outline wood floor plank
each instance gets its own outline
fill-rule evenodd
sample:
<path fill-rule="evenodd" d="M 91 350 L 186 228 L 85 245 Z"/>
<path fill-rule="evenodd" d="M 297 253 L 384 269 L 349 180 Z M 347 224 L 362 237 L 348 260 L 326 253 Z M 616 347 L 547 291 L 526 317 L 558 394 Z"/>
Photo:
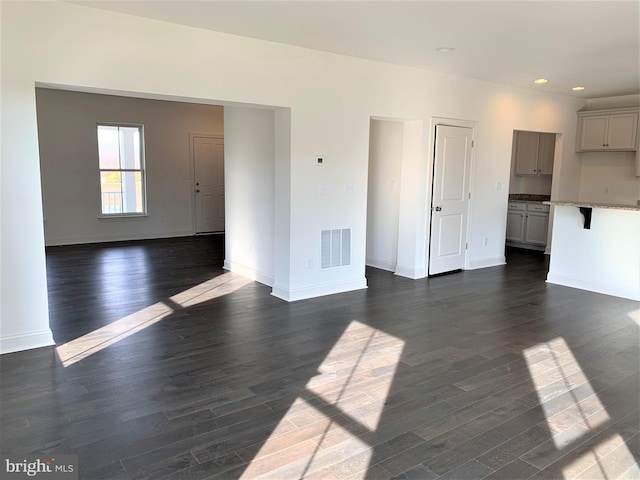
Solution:
<path fill-rule="evenodd" d="M 440 476 L 423 465 L 418 465 L 414 467 L 393 477 L 392 476 L 392 480 L 434 480 Z"/>
<path fill-rule="evenodd" d="M 366 270 L 368 289 L 290 303 L 272 297 L 270 288 L 224 270 L 224 236 L 194 237 L 46 248 L 50 322 L 57 346 L 0 356 L 0 448 L 3 455 L 78 454 L 81 479 L 206 478 L 221 479 L 337 479 L 528 478 L 565 480 L 602 477 L 597 465 L 607 468 L 611 478 L 635 478 L 638 472 L 640 427 L 640 329 L 637 302 L 545 283 L 549 258 L 539 253 L 507 249 L 507 265 L 412 281 L 371 267 Z"/>
<path fill-rule="evenodd" d="M 472 480 L 484 478 L 493 472 L 492 469 L 480 463 L 476 460 L 470 460 L 441 476 L 439 478 L 443 480 Z"/>
<path fill-rule="evenodd" d="M 392 474 L 396 475 L 410 470 L 420 464 L 427 466 L 428 461 L 468 440 L 469 437 L 458 432 L 449 432 L 432 439 L 418 444 L 380 463 L 383 468 Z"/>
<path fill-rule="evenodd" d="M 519 459 L 516 459 L 509 463 L 508 463 L 497 470 L 493 473 L 485 477 L 484 480 L 521 480 L 531 478 L 538 473 L 538 469 L 531 465 Z M 562 478 L 551 475 L 544 478 L 548 479 L 557 478 Z"/>
<path fill-rule="evenodd" d="M 637 456 L 640 453 L 637 447 L 640 442 L 640 435 L 637 434 L 620 445 L 611 452 L 600 459 L 587 469 L 579 474 L 583 478 L 605 478 L 616 479 L 631 474 L 635 475 L 639 472 Z"/>
<path fill-rule="evenodd" d="M 509 439 L 495 430 L 491 430 L 475 437 L 423 463 L 431 470 L 442 475 L 443 475 L 463 465 L 482 454 L 506 442 Z M 487 468 L 487 474 L 492 472 L 492 469 Z"/>
<path fill-rule="evenodd" d="M 528 452 L 549 438 L 549 430 L 539 426 L 535 426 L 530 429 L 504 443 L 481 455 L 476 459 L 481 463 L 494 470 L 498 470 L 515 460 L 522 455 Z"/>

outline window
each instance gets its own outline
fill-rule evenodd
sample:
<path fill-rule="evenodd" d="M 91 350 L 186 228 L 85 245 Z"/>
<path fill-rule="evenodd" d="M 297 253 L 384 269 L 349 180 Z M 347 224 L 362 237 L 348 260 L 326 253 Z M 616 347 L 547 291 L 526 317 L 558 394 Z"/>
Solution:
<path fill-rule="evenodd" d="M 98 124 L 97 129 L 101 193 L 101 211 L 103 215 L 142 215 L 146 213 L 145 198 L 145 185 L 143 143 L 143 126 L 115 125 Z"/>

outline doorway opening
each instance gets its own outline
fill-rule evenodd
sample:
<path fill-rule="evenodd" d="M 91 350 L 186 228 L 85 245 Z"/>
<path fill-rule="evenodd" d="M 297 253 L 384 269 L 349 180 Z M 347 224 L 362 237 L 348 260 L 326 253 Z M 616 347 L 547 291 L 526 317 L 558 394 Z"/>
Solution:
<path fill-rule="evenodd" d="M 550 238 L 550 206 L 543 203 L 551 198 L 557 134 L 553 133 L 518 130 L 514 130 L 513 136 L 509 190 L 509 197 L 506 224 L 506 247 L 516 248 L 549 253 Z"/>
<path fill-rule="evenodd" d="M 367 202 L 366 256 L 365 265 L 396 273 L 398 258 L 401 172 L 402 166 L 404 125 L 403 121 L 387 119 L 377 119 L 371 118 L 370 123 L 368 181 Z"/>
<path fill-rule="evenodd" d="M 167 238 L 189 237 L 195 234 L 224 233 L 225 268 L 270 286 L 274 284 L 278 218 L 276 202 L 289 201 L 284 186 L 281 197 L 276 195 L 276 162 L 290 162 L 288 152 L 277 149 L 286 143 L 290 126 L 287 109 L 205 103 L 176 98 L 171 100 L 152 98 L 142 93 L 135 97 L 122 95 L 118 92 L 75 90 L 67 86 L 48 85 L 35 87 L 36 97 L 46 246 L 86 244 Z M 141 215 L 101 216 L 100 177 L 96 172 L 98 168 L 96 126 L 100 122 L 122 122 L 123 118 L 145 126 L 146 190 L 146 211 Z M 281 205 L 280 211 L 288 211 L 288 205 Z"/>

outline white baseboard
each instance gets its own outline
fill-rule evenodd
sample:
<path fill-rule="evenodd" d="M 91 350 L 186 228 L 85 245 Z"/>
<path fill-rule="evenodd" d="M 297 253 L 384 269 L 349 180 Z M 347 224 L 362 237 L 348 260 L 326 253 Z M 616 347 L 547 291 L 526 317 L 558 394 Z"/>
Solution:
<path fill-rule="evenodd" d="M 3 354 L 32 349 L 55 345 L 51 330 L 48 329 L 40 331 L 17 335 L 4 336 L 0 338 L 0 354 Z"/>
<path fill-rule="evenodd" d="M 272 295 L 289 302 L 329 295 L 367 288 L 366 278 L 361 279 L 316 286 L 293 289 L 289 289 L 278 286 L 274 286 L 272 290 Z"/>
<path fill-rule="evenodd" d="M 135 234 L 100 236 L 87 236 L 68 238 L 61 238 L 45 239 L 45 246 L 51 246 L 76 245 L 81 244 L 100 243 L 124 241 L 137 240 L 146 240 L 181 237 L 194 236 L 193 232 L 179 231 L 173 232 L 151 233 Z"/>
<path fill-rule="evenodd" d="M 505 256 L 497 256 L 499 257 L 494 257 L 472 260 L 469 263 L 468 269 L 472 270 L 491 267 L 498 266 L 506 264 L 506 260 Z"/>
<path fill-rule="evenodd" d="M 384 260 L 372 258 L 365 258 L 366 265 L 372 267 L 384 270 L 386 271 L 395 272 L 396 268 L 396 263 Z"/>
<path fill-rule="evenodd" d="M 630 287 L 627 285 L 612 284 L 599 282 L 587 279 L 549 272 L 547 276 L 547 283 L 555 284 L 594 292 L 633 300 L 640 301 L 640 286 Z"/>
<path fill-rule="evenodd" d="M 526 243 L 522 242 L 506 241 L 505 243 L 507 247 L 508 246 L 524 249 L 530 250 L 541 251 L 546 251 L 547 246 L 543 245 Z"/>
<path fill-rule="evenodd" d="M 425 278 L 427 275 L 425 268 L 420 268 L 408 267 L 397 265 L 394 272 L 396 275 L 412 279 L 418 279 Z"/>
<path fill-rule="evenodd" d="M 265 273 L 264 272 L 260 272 L 251 267 L 227 260 L 225 258 L 223 266 L 224 269 L 240 275 L 268 286 L 271 287 L 273 286 L 274 280 L 273 276 Z"/>

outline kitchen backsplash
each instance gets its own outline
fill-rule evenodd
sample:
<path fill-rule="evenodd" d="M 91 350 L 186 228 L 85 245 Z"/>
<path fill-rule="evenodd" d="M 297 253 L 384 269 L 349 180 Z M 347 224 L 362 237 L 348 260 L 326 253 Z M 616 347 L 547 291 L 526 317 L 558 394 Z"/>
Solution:
<path fill-rule="evenodd" d="M 550 195 L 538 194 L 509 194 L 509 201 L 522 201 L 537 202 L 550 201 Z"/>

